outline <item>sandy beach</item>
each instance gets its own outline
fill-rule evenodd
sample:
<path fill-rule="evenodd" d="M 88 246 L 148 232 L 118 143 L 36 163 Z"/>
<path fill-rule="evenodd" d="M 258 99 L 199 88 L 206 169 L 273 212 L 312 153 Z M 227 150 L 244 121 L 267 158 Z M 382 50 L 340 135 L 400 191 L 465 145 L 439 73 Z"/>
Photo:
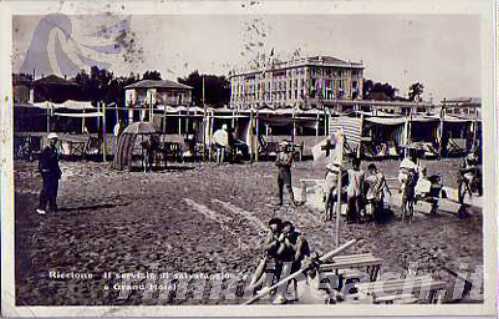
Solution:
<path fill-rule="evenodd" d="M 214 299 L 209 297 L 210 279 L 201 297 L 189 293 L 183 298 L 154 298 L 162 292 L 153 292 L 153 298 L 144 298 L 145 291 L 135 290 L 124 298 L 112 288 L 112 282 L 104 273 L 131 273 L 242 274 L 247 274 L 254 270 L 262 253 L 260 245 L 264 237 L 268 220 L 274 216 L 292 221 L 308 240 L 313 251 L 325 252 L 334 248 L 334 222 L 322 223 L 318 212 L 304 206 L 294 208 L 287 206 L 277 209 L 272 207 L 277 190 L 274 163 L 266 162 L 217 166 L 210 163 L 193 163 L 179 164 L 167 170 L 152 172 L 120 172 L 111 170 L 109 163 L 79 162 L 61 162 L 63 173 L 58 199 L 60 212 L 43 216 L 35 214 L 41 182 L 35 163 L 17 162 L 15 170 L 16 196 L 16 299 L 18 305 L 67 305 L 220 304 L 241 303 L 241 300 Z M 433 217 L 417 213 L 412 224 L 402 223 L 398 218 L 399 211 L 394 208 L 394 217 L 385 223 L 341 224 L 341 243 L 354 238 L 360 241 L 344 254 L 369 252 L 384 259 L 381 272 L 404 272 L 408 262 L 418 262 L 423 273 L 431 273 L 441 261 L 449 268 L 457 270 L 464 261 L 472 268 L 483 263 L 482 232 L 482 214 L 480 210 L 472 210 L 469 217 L 462 220 L 451 214 L 441 213 Z M 445 185 L 456 187 L 458 160 L 426 161 L 429 174 L 441 174 Z M 324 178 L 324 168 L 309 161 L 295 163 L 293 182 L 297 187 L 301 178 Z M 385 161 L 376 163 L 388 178 L 395 178 L 399 161 Z M 134 281 L 142 283 L 148 280 L 139 276 Z M 59 276 L 49 274 L 58 272 Z"/>

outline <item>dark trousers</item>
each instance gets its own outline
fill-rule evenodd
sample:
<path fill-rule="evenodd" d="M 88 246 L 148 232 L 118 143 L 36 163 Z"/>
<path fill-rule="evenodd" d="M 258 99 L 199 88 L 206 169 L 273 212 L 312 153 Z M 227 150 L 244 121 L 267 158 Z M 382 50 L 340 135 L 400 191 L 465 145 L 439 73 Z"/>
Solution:
<path fill-rule="evenodd" d="M 349 196 L 348 199 L 347 220 L 350 222 L 358 222 L 360 219 L 360 212 L 362 208 L 362 200 L 361 196 Z"/>
<path fill-rule="evenodd" d="M 40 202 L 39 209 L 45 210 L 47 206 L 47 202 L 49 204 L 49 208 L 52 212 L 57 210 L 57 203 L 56 203 L 58 188 L 58 178 L 54 176 L 43 176 L 43 186 L 42 190 L 40 194 Z"/>
<path fill-rule="evenodd" d="M 287 189 L 290 196 L 291 201 L 294 202 L 294 196 L 291 184 L 291 173 L 286 171 L 280 171 L 278 177 L 277 181 L 278 183 L 279 195 L 279 199 L 280 203 L 283 203 L 283 193 L 284 187 L 285 185 Z"/>

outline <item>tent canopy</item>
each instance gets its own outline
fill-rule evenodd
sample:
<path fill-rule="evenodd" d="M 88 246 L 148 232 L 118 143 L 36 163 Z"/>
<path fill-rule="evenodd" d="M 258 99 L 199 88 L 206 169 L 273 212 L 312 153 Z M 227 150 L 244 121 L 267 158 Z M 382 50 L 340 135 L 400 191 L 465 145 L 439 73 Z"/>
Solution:
<path fill-rule="evenodd" d="M 62 103 L 44 102 L 40 102 L 32 104 L 34 108 L 35 107 L 45 109 L 49 108 L 58 109 L 79 110 L 95 110 L 95 106 L 94 108 L 88 101 L 82 101 L 68 100 Z"/>
<path fill-rule="evenodd" d="M 98 117 L 102 117 L 104 116 L 103 112 L 99 112 L 83 113 L 69 113 L 55 112 L 54 115 L 57 116 L 65 117 L 78 118 L 87 118 Z"/>

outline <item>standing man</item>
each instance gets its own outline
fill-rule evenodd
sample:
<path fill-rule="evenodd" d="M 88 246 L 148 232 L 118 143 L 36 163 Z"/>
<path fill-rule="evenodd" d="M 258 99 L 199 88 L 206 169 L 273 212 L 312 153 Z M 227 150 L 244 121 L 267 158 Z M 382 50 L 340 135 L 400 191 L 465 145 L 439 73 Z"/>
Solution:
<path fill-rule="evenodd" d="M 293 192 L 291 184 L 291 167 L 293 160 L 293 153 L 288 150 L 288 144 L 285 140 L 280 143 L 280 149 L 277 155 L 276 159 L 275 164 L 278 168 L 278 176 L 277 180 L 279 192 L 279 201 L 278 206 L 283 206 L 283 189 L 286 185 L 290 198 L 291 202 L 295 207 L 297 204 L 295 201 Z"/>
<path fill-rule="evenodd" d="M 228 146 L 229 142 L 229 138 L 227 130 L 227 125 L 223 124 L 221 129 L 218 129 L 213 135 L 213 143 L 216 149 L 216 155 L 217 163 L 221 165 L 224 161 L 225 150 Z"/>
<path fill-rule="evenodd" d="M 354 158 L 352 164 L 352 168 L 348 170 L 348 184 L 347 191 L 348 203 L 348 207 L 347 222 L 349 223 L 356 222 L 360 221 L 360 214 L 362 209 L 364 189 L 364 183 L 365 173 L 360 168 L 360 162 L 361 162 L 359 158 Z"/>
<path fill-rule="evenodd" d="M 379 171 L 374 163 L 368 164 L 368 171 L 369 175 L 366 179 L 368 186 L 369 184 L 366 197 L 367 204 L 371 204 L 372 211 L 371 212 L 373 216 L 377 221 L 383 216 L 384 212 L 384 200 L 385 192 L 391 196 L 391 192 L 386 181 L 384 174 L 380 171 Z"/>
<path fill-rule="evenodd" d="M 58 141 L 58 137 L 56 133 L 50 133 L 48 136 L 48 141 L 49 145 L 45 147 L 40 156 L 39 163 L 39 170 L 42 176 L 43 182 L 43 187 L 40 196 L 40 204 L 36 212 L 41 215 L 46 214 L 47 201 L 49 206 L 49 212 L 57 212 L 57 205 L 56 201 L 57 197 L 59 179 L 61 178 L 62 172 L 59 166 L 59 154 L 56 147 Z"/>
<path fill-rule="evenodd" d="M 120 136 L 125 128 L 124 124 L 123 119 L 120 119 L 115 125 L 113 129 L 113 155 L 116 154 L 117 150 L 118 142 Z"/>
<path fill-rule="evenodd" d="M 327 170 L 325 177 L 324 190 L 325 195 L 324 197 L 325 205 L 325 209 L 323 218 L 323 222 L 331 220 L 334 210 L 335 205 L 335 201 L 337 197 L 337 193 L 338 179 L 341 172 L 340 163 L 336 162 L 330 163 L 326 166 Z"/>

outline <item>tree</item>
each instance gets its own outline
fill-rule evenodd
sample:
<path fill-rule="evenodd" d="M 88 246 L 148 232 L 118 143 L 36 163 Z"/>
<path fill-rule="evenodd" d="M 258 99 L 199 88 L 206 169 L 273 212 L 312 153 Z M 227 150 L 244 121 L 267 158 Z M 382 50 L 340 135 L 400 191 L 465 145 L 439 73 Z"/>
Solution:
<path fill-rule="evenodd" d="M 217 107 L 221 107 L 229 103 L 230 97 L 230 83 L 224 76 L 210 75 L 202 75 L 197 71 L 192 72 L 186 77 L 177 79 L 178 82 L 193 87 L 193 100 L 196 105 L 202 105 L 202 94 L 203 78 L 204 76 L 205 90 L 205 103 Z"/>
<path fill-rule="evenodd" d="M 387 100 L 393 100 L 396 96 L 398 89 L 388 83 L 375 82 L 369 79 L 365 79 L 363 87 L 363 95 L 364 99 Z"/>
<path fill-rule="evenodd" d="M 143 75 L 142 79 L 145 80 L 162 80 L 160 72 L 153 70 L 155 71 L 146 71 Z"/>
<path fill-rule="evenodd" d="M 415 82 L 417 83 L 412 84 L 409 88 L 408 96 L 410 101 L 421 101 L 421 96 L 423 92 L 424 88 L 423 84 L 419 82 Z"/>

